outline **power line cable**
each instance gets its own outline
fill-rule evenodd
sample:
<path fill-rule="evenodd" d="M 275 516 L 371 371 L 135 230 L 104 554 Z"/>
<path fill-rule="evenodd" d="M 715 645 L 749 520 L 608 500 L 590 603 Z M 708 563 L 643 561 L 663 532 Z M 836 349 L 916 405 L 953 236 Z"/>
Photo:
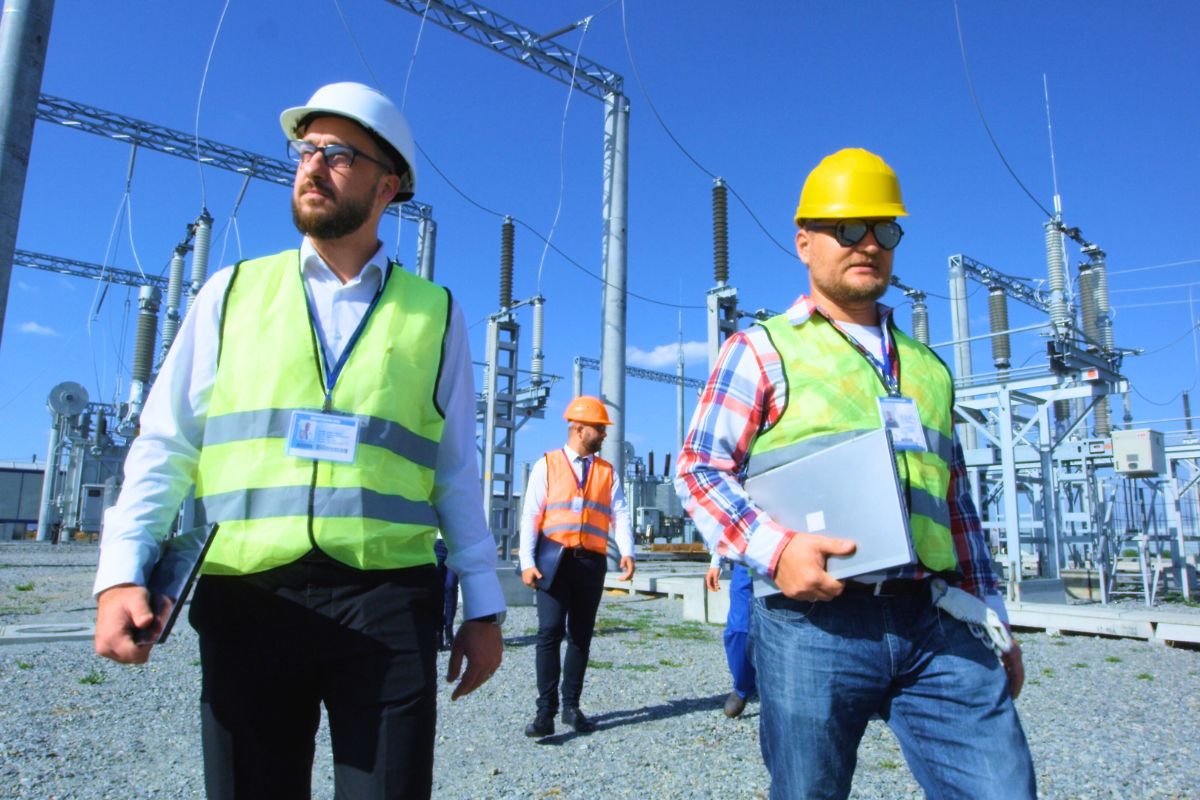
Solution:
<path fill-rule="evenodd" d="M 1200 258 L 1195 258 L 1155 265 L 1119 270 L 1107 270 L 1108 276 L 1160 269 L 1191 264 L 1200 263 Z"/>
<path fill-rule="evenodd" d="M 205 92 L 207 79 L 218 39 L 230 4 L 230 0 L 226 0 L 214 31 L 202 73 L 196 104 L 194 123 L 194 145 L 195 159 L 199 175 L 201 192 L 201 208 L 207 208 L 206 191 L 206 184 L 204 174 L 204 166 L 201 158 L 199 144 L 200 119 L 202 103 Z"/>
<path fill-rule="evenodd" d="M 1010 175 L 1022 190 L 1043 213 L 1049 219 L 1053 219 L 1054 215 L 1046 209 L 1024 184 L 1017 175 L 1005 157 L 996 139 L 991 130 L 983 111 L 975 90 L 969 66 L 960 19 L 958 0 L 954 0 L 955 21 L 965 77 L 971 97 L 985 131 L 997 154 Z"/>
<path fill-rule="evenodd" d="M 637 83 L 645 98 L 648 105 L 657 121 L 669 138 L 684 155 L 703 173 L 714 181 L 719 177 L 699 162 L 675 136 L 659 112 L 643 82 L 632 49 L 628 34 L 625 0 L 621 0 L 622 30 L 628 57 Z M 798 255 L 778 241 L 770 232 L 734 187 L 726 179 L 725 184 L 727 189 L 738 201 L 765 235 L 782 251 L 791 258 L 798 260 Z"/>

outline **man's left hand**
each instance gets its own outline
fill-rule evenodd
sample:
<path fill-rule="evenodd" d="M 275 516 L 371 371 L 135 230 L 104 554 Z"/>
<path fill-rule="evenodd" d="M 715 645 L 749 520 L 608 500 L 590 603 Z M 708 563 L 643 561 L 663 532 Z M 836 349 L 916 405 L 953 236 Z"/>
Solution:
<path fill-rule="evenodd" d="M 635 563 L 633 557 L 629 556 L 623 556 L 620 560 L 620 566 L 622 570 L 622 573 L 618 579 L 620 581 L 630 581 L 635 571 Z"/>
<path fill-rule="evenodd" d="M 1015 701 L 1021 692 L 1025 676 L 1020 645 L 1014 639 L 1010 651 L 1001 656 L 1001 661 L 1004 667 L 1009 681 L 1010 691 L 1013 700 Z"/>
<path fill-rule="evenodd" d="M 464 655 L 467 661 L 466 671 L 452 693 L 451 700 L 455 700 L 470 693 L 486 682 L 501 665 L 503 650 L 503 638 L 500 626 L 489 622 L 467 621 L 460 626 L 453 643 L 448 666 L 447 682 L 453 682 L 460 677 Z"/>

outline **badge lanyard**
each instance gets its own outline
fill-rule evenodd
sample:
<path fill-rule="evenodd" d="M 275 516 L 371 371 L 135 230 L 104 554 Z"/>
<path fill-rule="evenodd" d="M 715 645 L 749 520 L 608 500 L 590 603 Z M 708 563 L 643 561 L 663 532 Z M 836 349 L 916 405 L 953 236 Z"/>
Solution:
<path fill-rule="evenodd" d="M 319 324 L 308 291 L 304 292 L 305 300 L 310 322 L 321 344 L 320 361 L 323 368 L 325 397 L 323 411 L 328 412 L 332 410 L 332 393 L 341 372 L 360 338 L 382 295 L 393 266 L 389 260 L 388 266 L 370 303 L 358 325 L 343 350 L 336 363 L 331 366 L 328 362 L 326 354 L 328 349 L 323 330 Z"/>
<path fill-rule="evenodd" d="M 869 352 L 857 339 L 845 332 L 834 320 L 823 314 L 830 323 L 847 341 L 875 370 L 882 382 L 889 397 L 900 397 L 901 393 L 898 379 L 893 370 L 893 363 L 891 357 L 891 340 L 889 326 L 885 319 L 881 325 L 882 361 Z"/>

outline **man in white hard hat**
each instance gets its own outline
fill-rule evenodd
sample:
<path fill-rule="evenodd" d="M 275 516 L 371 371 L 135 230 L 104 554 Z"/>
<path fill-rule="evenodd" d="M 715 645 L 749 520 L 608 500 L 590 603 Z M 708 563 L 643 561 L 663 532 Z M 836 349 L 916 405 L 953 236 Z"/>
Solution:
<path fill-rule="evenodd" d="M 376 232 L 387 206 L 412 198 L 416 187 L 415 150 L 407 122 L 386 96 L 359 83 L 336 83 L 319 88 L 307 105 L 283 111 L 281 122 L 296 169 L 291 211 L 303 238 L 298 249 L 237 264 L 214 274 L 197 296 L 149 396 L 118 502 L 106 515 L 98 572 L 95 652 L 123 663 L 146 662 L 171 603 L 152 609 L 145 578 L 188 490 L 194 487 L 199 515 L 217 524 L 189 616 L 200 638 L 205 779 L 209 797 L 309 798 L 315 736 L 323 704 L 329 721 L 338 797 L 428 797 L 431 791 L 436 705 L 436 633 L 442 623 L 442 588 L 435 565 L 434 538 L 440 529 L 449 548 L 448 565 L 462 580 L 465 620 L 453 642 L 446 680 L 459 679 L 452 700 L 480 687 L 501 664 L 504 602 L 496 575 L 496 549 L 483 514 L 475 447 L 473 378 L 463 315 L 446 290 L 412 275 L 388 260 Z"/>
<path fill-rule="evenodd" d="M 620 480 L 612 465 L 598 455 L 611 422 L 601 399 L 583 395 L 571 401 L 563 416 L 568 422 L 568 438 L 564 447 L 548 452 L 532 466 L 525 488 L 520 528 L 520 564 L 523 583 L 537 590 L 538 631 L 535 661 L 538 693 L 535 718 L 525 728 L 526 737 L 539 738 L 553 735 L 561 682 L 562 722 L 578 733 L 590 733 L 596 727 L 579 706 L 596 616 L 603 593 L 610 531 L 620 552 L 621 581 L 631 580 L 635 570 L 632 527 Z M 559 650 L 565 635 L 567 643 L 565 659 Z"/>
<path fill-rule="evenodd" d="M 896 328 L 891 309 L 877 302 L 888 288 L 895 251 L 904 233 L 896 218 L 907 215 L 896 174 L 877 154 L 850 147 L 824 158 L 807 177 L 795 215 L 797 254 L 808 267 L 811 289 L 782 314 L 729 337 L 721 351 L 680 454 L 676 491 L 712 550 L 753 569 L 757 585 L 749 632 L 760 700 L 760 741 L 774 799 L 845 798 L 850 792 L 859 744 L 869 720 L 877 714 L 892 728 L 914 775 L 929 797 L 1030 798 L 1037 796 L 1031 756 L 1014 704 L 1023 680 L 1021 650 L 1008 634 L 1004 607 L 954 431 L 952 376 L 934 352 Z M 916 562 L 884 571 L 837 581 L 827 570 L 828 559 L 853 553 L 857 544 L 809 513 L 809 530 L 791 530 L 753 500 L 743 483 L 763 472 L 884 427 L 890 428 Z M 862 503 L 871 503 L 897 487 L 862 483 Z M 844 480 L 862 480 L 852 466 Z"/>

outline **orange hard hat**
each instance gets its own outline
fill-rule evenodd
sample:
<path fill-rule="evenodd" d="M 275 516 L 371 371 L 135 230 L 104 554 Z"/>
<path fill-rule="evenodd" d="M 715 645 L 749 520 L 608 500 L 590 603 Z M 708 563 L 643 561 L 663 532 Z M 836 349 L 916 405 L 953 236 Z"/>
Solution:
<path fill-rule="evenodd" d="M 598 425 L 610 425 L 611 422 L 602 401 L 595 397 L 589 396 L 580 396 L 571 401 L 563 415 L 566 420 L 580 423 Z"/>

